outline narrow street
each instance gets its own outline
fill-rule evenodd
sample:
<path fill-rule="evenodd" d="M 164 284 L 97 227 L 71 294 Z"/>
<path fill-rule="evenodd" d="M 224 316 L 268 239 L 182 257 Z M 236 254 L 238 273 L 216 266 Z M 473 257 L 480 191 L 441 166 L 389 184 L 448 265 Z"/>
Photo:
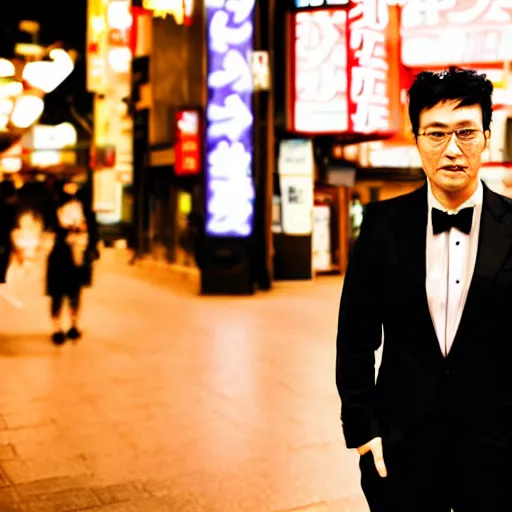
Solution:
<path fill-rule="evenodd" d="M 161 267 L 128 267 L 126 254 L 107 249 L 96 270 L 95 286 L 84 294 L 83 341 L 55 348 L 49 341 L 51 325 L 39 267 L 22 276 L 17 268 L 9 289 L 21 306 L 0 297 L 0 511 L 61 512 L 85 510 L 95 512 L 281 512 L 299 509 L 305 512 L 368 512 L 360 491 L 356 454 L 345 449 L 339 419 L 339 401 L 334 382 L 335 334 L 341 278 L 321 278 L 314 282 L 276 284 L 273 291 L 246 298 L 198 297 L 196 277 L 177 275 Z"/>

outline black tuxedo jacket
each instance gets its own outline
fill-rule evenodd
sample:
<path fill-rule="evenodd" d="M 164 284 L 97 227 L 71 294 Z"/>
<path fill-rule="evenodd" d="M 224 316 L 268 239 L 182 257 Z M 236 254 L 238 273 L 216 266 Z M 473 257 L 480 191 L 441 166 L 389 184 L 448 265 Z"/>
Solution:
<path fill-rule="evenodd" d="M 359 237 L 345 277 L 340 306 L 337 341 L 336 380 L 342 404 L 341 415 L 347 448 L 355 448 L 378 436 L 386 442 L 395 443 L 431 423 L 433 428 L 441 422 L 473 441 L 512 446 L 512 201 L 491 191 L 485 185 L 476 264 L 462 317 L 451 350 L 446 358 L 442 354 L 429 311 L 425 286 L 426 272 L 427 185 L 410 194 L 368 205 Z M 376 381 L 374 352 L 381 344 L 383 328 L 384 337 L 381 367 Z"/>

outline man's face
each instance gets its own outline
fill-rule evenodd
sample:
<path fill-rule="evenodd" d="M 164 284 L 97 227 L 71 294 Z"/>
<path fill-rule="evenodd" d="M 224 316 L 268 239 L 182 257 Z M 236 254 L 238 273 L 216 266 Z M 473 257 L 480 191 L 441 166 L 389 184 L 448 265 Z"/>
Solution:
<path fill-rule="evenodd" d="M 445 101 L 421 112 L 419 122 L 419 133 L 417 139 L 417 144 L 424 170 L 430 181 L 433 191 L 450 195 L 467 193 L 468 197 L 476 190 L 478 182 L 478 174 L 481 163 L 482 155 L 490 135 L 489 130 L 484 133 L 482 122 L 482 111 L 480 105 L 456 108 L 458 101 Z M 456 134 L 447 133 L 458 130 Z"/>

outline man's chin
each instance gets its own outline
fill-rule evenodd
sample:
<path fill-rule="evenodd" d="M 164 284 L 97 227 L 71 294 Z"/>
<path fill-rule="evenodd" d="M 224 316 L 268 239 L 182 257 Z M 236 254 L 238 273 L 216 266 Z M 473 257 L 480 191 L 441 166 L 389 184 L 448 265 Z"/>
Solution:
<path fill-rule="evenodd" d="M 458 176 L 454 175 L 452 176 L 448 176 L 443 179 L 440 183 L 441 187 L 447 191 L 456 192 L 462 190 L 468 186 L 468 181 L 466 175 Z"/>

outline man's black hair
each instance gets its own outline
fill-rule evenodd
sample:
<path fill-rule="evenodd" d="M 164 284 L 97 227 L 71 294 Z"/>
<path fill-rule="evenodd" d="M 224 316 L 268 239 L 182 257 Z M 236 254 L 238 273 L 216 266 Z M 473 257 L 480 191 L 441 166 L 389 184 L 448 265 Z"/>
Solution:
<path fill-rule="evenodd" d="M 411 122 L 413 134 L 418 136 L 420 113 L 425 109 L 429 109 L 442 101 L 459 100 L 457 108 L 468 106 L 480 105 L 482 113 L 483 130 L 489 130 L 492 118 L 492 99 L 493 85 L 486 75 L 471 69 L 462 69 L 452 65 L 448 70 L 441 72 L 422 72 L 418 74 L 408 92 L 409 100 L 409 117 Z"/>

